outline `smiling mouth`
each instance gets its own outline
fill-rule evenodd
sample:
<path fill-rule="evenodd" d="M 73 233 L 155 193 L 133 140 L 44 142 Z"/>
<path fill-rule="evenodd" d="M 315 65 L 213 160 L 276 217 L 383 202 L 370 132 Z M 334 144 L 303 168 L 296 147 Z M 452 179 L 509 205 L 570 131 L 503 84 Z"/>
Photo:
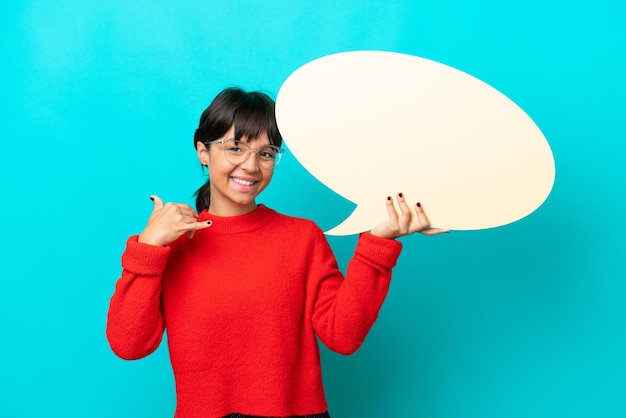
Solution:
<path fill-rule="evenodd" d="M 257 182 L 253 181 L 248 181 L 234 177 L 231 177 L 231 178 L 235 183 L 246 186 L 251 186 L 255 184 Z"/>

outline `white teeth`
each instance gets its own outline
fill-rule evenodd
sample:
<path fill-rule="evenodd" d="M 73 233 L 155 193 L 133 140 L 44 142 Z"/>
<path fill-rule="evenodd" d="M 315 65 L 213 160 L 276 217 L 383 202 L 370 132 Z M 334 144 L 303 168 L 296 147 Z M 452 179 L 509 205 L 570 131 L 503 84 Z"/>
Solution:
<path fill-rule="evenodd" d="M 255 183 L 254 182 L 248 181 L 243 180 L 238 178 L 233 177 L 232 179 L 237 183 L 242 185 L 251 186 Z"/>

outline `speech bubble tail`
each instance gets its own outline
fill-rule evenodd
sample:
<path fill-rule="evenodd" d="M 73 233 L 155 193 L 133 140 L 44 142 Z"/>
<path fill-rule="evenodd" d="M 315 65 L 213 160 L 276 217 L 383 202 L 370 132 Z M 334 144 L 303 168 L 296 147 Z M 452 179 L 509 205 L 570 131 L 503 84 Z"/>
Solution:
<path fill-rule="evenodd" d="M 373 220 L 371 211 L 363 210 L 359 210 L 360 206 L 357 206 L 353 212 L 341 223 L 333 228 L 325 232 L 326 235 L 337 236 L 345 236 L 370 230 L 372 228 L 376 225 L 376 220 Z"/>

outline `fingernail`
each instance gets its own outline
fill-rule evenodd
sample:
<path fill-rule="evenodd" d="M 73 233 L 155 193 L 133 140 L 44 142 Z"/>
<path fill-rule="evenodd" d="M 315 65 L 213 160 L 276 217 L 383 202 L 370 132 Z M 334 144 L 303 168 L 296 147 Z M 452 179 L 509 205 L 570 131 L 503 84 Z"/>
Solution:
<path fill-rule="evenodd" d="M 391 196 L 388 196 L 387 199 L 389 202 L 391 200 Z"/>
<path fill-rule="evenodd" d="M 154 199 L 151 195 L 150 200 L 154 202 Z"/>
<path fill-rule="evenodd" d="M 208 223 L 206 224 L 211 225 L 212 223 L 212 221 L 210 220 L 206 222 Z"/>
<path fill-rule="evenodd" d="M 401 199 L 403 197 L 403 193 L 399 193 L 398 195 Z"/>
<path fill-rule="evenodd" d="M 419 202 L 418 201 L 416 205 L 418 206 L 416 207 L 421 207 L 421 203 Z"/>

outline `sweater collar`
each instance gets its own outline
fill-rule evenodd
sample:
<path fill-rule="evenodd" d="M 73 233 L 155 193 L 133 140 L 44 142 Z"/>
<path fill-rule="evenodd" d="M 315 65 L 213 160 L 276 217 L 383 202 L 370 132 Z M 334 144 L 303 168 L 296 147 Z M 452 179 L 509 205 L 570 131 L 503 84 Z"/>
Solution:
<path fill-rule="evenodd" d="M 199 222 L 211 220 L 213 225 L 204 231 L 216 234 L 232 234 L 252 231 L 262 227 L 269 223 L 277 213 L 263 204 L 259 204 L 255 210 L 244 215 L 232 216 L 217 216 L 210 213 L 205 209 L 199 215 L 198 220 Z"/>

